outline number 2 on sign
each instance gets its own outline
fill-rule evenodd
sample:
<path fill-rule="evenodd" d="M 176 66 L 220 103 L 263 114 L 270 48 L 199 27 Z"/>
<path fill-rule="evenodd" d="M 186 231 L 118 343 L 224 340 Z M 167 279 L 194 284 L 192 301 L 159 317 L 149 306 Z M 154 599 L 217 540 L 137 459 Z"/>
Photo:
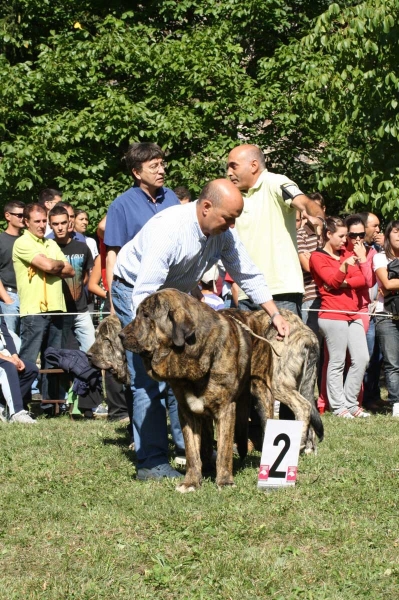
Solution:
<path fill-rule="evenodd" d="M 267 420 L 265 435 L 262 450 L 261 464 L 258 476 L 258 487 L 264 488 L 269 487 L 291 486 L 295 484 L 296 479 L 300 445 L 303 423 L 301 421 Z"/>
<path fill-rule="evenodd" d="M 279 446 L 280 442 L 283 441 L 284 445 L 281 450 L 270 469 L 269 473 L 269 477 L 281 478 L 286 479 L 286 471 L 278 471 L 277 469 L 287 453 L 290 447 L 291 443 L 289 436 L 285 433 L 280 433 L 282 434 L 277 435 L 273 443 L 274 446 Z"/>

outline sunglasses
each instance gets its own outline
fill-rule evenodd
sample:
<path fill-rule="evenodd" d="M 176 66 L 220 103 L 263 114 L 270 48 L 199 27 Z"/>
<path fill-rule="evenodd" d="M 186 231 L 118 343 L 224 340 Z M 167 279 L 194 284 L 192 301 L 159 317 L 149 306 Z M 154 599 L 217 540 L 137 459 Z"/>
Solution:
<path fill-rule="evenodd" d="M 23 213 L 15 213 L 11 212 L 8 214 L 21 218 L 23 218 Z"/>
<path fill-rule="evenodd" d="M 348 236 L 351 239 L 355 239 L 359 237 L 360 239 L 364 239 L 366 234 L 365 235 L 365 232 L 358 233 L 350 232 L 349 231 Z"/>

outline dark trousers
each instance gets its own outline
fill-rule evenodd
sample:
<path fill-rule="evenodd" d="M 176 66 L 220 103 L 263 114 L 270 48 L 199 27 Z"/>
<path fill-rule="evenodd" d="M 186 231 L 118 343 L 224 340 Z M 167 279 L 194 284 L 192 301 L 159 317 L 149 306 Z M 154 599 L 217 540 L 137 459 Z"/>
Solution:
<path fill-rule="evenodd" d="M 20 357 L 24 362 L 28 360 L 35 364 L 40 351 L 41 354 L 42 368 L 50 368 L 44 357 L 44 350 L 51 346 L 60 350 L 61 346 L 63 320 L 62 313 L 58 314 L 42 314 L 28 315 L 21 318 L 21 344 Z M 56 375 L 53 375 L 48 378 L 43 374 L 41 384 L 41 390 L 43 399 L 58 399 L 59 394 L 58 387 L 58 379 Z"/>
<path fill-rule="evenodd" d="M 105 371 L 105 377 L 106 399 L 108 407 L 108 419 L 117 421 L 127 417 L 132 418 L 132 414 L 133 400 L 130 386 L 125 386 L 121 383 L 117 381 L 109 371 Z"/>
<path fill-rule="evenodd" d="M 4 370 L 6 375 L 11 394 L 11 401 L 7 398 L 7 394 L 6 390 L 3 390 L 4 396 L 9 408 L 11 414 L 17 413 L 24 409 L 28 409 L 28 404 L 31 400 L 31 387 L 38 374 L 38 369 L 35 364 L 29 361 L 24 361 L 25 365 L 25 369 L 19 372 L 14 364 L 6 360 L 0 359 L 0 368 Z"/>

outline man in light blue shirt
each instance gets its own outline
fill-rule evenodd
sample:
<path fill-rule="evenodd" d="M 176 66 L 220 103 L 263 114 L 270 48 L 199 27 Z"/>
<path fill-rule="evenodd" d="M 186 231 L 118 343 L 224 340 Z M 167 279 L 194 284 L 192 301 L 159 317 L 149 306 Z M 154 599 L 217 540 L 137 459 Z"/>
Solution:
<path fill-rule="evenodd" d="M 243 208 L 243 200 L 241 194 L 233 184 L 226 180 L 216 180 L 205 186 L 197 202 L 170 208 L 155 216 L 142 228 L 138 234 L 119 251 L 114 269 L 114 280 L 131 288 L 131 302 L 130 319 L 132 319 L 140 302 L 151 293 L 164 288 L 174 288 L 184 292 L 189 292 L 195 289 L 203 274 L 220 259 L 228 272 L 253 301 L 260 305 L 269 315 L 280 336 L 289 335 L 289 325 L 279 313 L 263 276 L 252 262 L 233 227 Z M 167 438 L 166 419 L 155 427 L 153 415 L 164 394 L 165 384 L 150 379 L 146 373 L 140 357 L 130 352 L 126 352 L 134 396 L 134 412 L 133 417 L 138 468 L 138 480 L 159 477 L 158 473 L 167 472 Z M 136 431 L 138 435 L 138 447 L 136 443 Z"/>

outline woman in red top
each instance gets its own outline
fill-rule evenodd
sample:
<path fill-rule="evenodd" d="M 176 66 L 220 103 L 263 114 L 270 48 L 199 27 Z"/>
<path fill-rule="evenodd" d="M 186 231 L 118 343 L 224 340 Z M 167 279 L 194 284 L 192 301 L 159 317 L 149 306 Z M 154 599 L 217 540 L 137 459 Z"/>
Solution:
<path fill-rule="evenodd" d="M 310 270 L 321 295 L 321 307 L 318 321 L 320 330 L 325 338 L 329 354 L 329 360 L 327 372 L 327 393 L 331 409 L 335 415 L 347 418 L 370 416 L 358 404 L 358 396 L 369 357 L 365 332 L 361 318 L 356 313 L 359 309 L 359 297 L 357 291 L 367 285 L 359 265 L 359 258 L 345 247 L 347 239 L 347 227 L 341 219 L 328 216 L 323 231 L 324 247 L 313 252 L 310 259 Z M 351 357 L 351 364 L 344 384 L 344 370 L 347 349 Z"/>

